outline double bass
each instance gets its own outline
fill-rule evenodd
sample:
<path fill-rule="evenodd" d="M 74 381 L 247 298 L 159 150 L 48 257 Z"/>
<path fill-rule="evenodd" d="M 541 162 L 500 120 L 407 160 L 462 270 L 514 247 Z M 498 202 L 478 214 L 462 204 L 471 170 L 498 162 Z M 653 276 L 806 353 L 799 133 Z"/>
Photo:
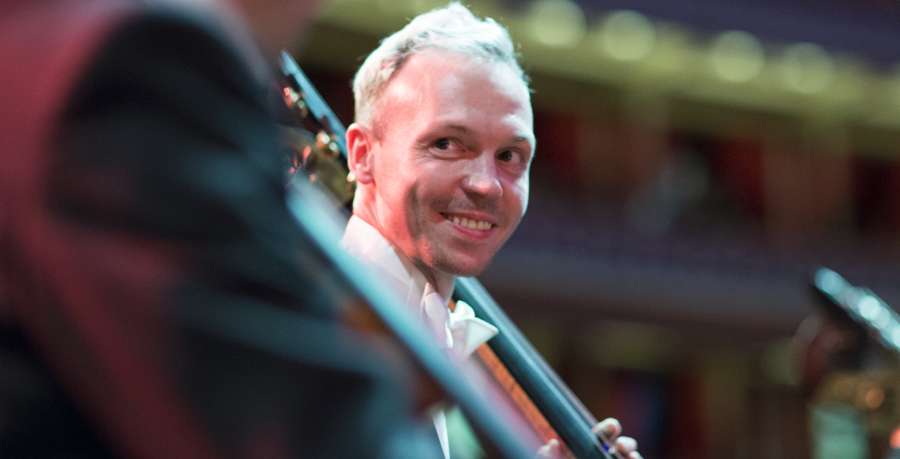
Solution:
<path fill-rule="evenodd" d="M 564 455 L 581 459 L 623 459 L 610 439 L 592 430 L 597 421 L 503 311 L 476 278 L 457 278 L 453 301 L 464 301 L 472 307 L 477 317 L 497 327 L 499 333 L 476 351 L 495 380 L 538 438 L 545 443 L 553 439 L 560 442 Z M 323 194 L 336 202 L 335 207 L 346 206 L 353 194 L 354 182 L 346 167 L 347 153 L 344 128 L 290 55 L 283 51 L 281 62 L 284 79 L 284 102 L 303 119 L 304 130 L 289 129 L 287 135 L 295 141 L 295 156 L 289 159 L 288 168 L 303 171 L 302 177 L 308 177 L 309 181 L 327 191 Z M 493 425 L 493 413 L 488 413 L 451 387 L 449 395 L 460 407 L 477 429 L 486 434 L 486 430 L 500 434 L 501 428 Z M 523 454 L 511 447 L 500 452 L 504 457 L 533 457 L 534 451 Z M 395 322 L 390 313 L 374 305 L 376 314 L 385 322 Z M 450 380 L 455 378 L 442 374 L 446 368 L 433 368 L 439 377 Z M 412 332 L 406 329 L 393 331 L 403 339 Z M 364 279 L 358 279 L 361 289 L 368 288 Z M 485 435 L 501 450 L 495 437 Z M 301 225 L 311 224 L 308 220 L 301 217 Z M 415 342 L 412 347 L 417 347 L 422 343 Z"/>

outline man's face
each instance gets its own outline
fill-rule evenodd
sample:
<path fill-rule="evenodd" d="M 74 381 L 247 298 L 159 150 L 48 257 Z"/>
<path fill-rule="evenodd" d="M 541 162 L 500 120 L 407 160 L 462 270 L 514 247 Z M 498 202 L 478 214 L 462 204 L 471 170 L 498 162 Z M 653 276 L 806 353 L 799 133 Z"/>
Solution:
<path fill-rule="evenodd" d="M 526 209 L 529 189 L 529 168 L 535 144 L 529 95 L 523 83 L 508 66 L 458 54 L 429 50 L 412 55 L 382 94 L 374 121 L 381 126 L 381 137 L 373 145 L 373 177 L 376 196 L 376 225 L 383 235 L 411 259 L 427 275 L 435 271 L 465 276 L 474 276 L 486 268 L 495 254 L 516 228 Z"/>

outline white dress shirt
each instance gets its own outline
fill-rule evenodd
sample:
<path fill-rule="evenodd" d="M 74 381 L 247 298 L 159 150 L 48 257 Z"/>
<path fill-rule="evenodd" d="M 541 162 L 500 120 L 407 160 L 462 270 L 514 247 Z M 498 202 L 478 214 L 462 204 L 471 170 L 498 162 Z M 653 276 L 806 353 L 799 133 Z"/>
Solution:
<path fill-rule="evenodd" d="M 435 287 L 427 281 L 421 271 L 413 265 L 412 261 L 388 242 L 379 231 L 357 216 L 351 216 L 340 244 L 350 254 L 378 272 L 391 287 L 395 289 L 405 301 L 411 313 L 426 326 L 435 338 L 439 347 L 446 349 L 456 358 L 463 359 L 468 357 L 480 346 L 498 333 L 495 327 L 475 317 L 472 307 L 459 300 L 452 312 L 449 308 L 449 302 L 453 289 L 453 284 Z M 438 411 L 432 416 L 445 457 L 449 458 L 446 420 L 443 411 Z"/>
<path fill-rule="evenodd" d="M 428 327 L 440 347 L 447 349 L 456 357 L 468 357 L 482 344 L 497 334 L 497 328 L 475 317 L 473 310 L 464 302 L 457 302 L 455 310 L 451 312 L 448 305 L 453 289 L 453 284 L 434 287 L 403 253 L 393 247 L 376 229 L 360 218 L 353 216 L 349 221 L 344 235 L 340 243 L 348 253 L 374 269 L 404 298 L 411 313 Z"/>

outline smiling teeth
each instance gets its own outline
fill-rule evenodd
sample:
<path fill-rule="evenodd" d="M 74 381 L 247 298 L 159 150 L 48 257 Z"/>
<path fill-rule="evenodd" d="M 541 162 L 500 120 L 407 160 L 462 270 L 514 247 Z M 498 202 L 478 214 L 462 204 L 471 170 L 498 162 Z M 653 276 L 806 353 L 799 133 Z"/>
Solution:
<path fill-rule="evenodd" d="M 454 216 L 450 218 L 452 222 L 467 228 L 474 230 L 485 231 L 491 228 L 491 223 L 484 221 L 480 221 L 472 219 L 464 218 Z"/>

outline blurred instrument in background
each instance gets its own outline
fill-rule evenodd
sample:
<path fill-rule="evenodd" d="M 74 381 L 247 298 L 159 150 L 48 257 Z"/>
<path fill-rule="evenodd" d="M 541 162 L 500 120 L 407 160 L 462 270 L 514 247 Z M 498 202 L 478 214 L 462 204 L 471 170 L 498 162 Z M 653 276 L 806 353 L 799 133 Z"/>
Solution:
<path fill-rule="evenodd" d="M 811 274 L 809 282 L 823 314 L 817 324 L 816 336 L 806 345 L 803 373 L 803 380 L 815 403 L 831 403 L 853 408 L 858 414 L 868 436 L 874 439 L 887 439 L 893 431 L 898 441 L 891 440 L 891 457 L 900 457 L 900 434 L 895 433 L 900 425 L 900 316 L 870 289 L 853 285 L 833 270 L 818 267 Z M 886 446 L 875 444 L 872 453 Z"/>

